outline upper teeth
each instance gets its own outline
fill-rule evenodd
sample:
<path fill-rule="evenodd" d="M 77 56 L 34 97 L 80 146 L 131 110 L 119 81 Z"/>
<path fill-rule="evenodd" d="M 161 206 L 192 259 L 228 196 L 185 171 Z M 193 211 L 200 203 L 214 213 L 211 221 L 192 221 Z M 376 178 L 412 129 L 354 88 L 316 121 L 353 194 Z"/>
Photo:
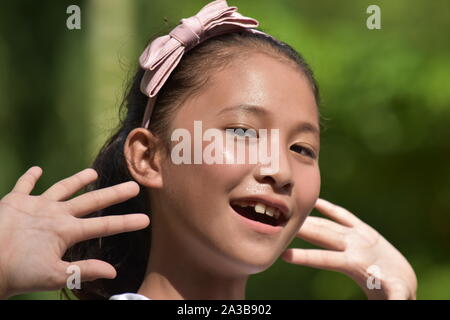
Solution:
<path fill-rule="evenodd" d="M 239 201 L 235 204 L 243 207 L 247 207 L 249 206 L 254 207 L 255 212 L 268 215 L 275 218 L 276 219 L 278 219 L 280 215 L 280 211 L 276 208 L 269 206 L 266 205 L 262 203 L 253 201 Z"/>

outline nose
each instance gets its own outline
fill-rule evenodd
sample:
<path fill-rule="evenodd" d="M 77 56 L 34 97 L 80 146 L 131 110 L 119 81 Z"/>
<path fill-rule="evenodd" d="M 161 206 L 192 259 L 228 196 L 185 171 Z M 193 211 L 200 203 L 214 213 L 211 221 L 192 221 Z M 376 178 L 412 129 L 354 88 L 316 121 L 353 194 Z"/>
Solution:
<path fill-rule="evenodd" d="M 294 183 L 291 166 L 288 156 L 287 152 L 284 150 L 280 150 L 278 157 L 279 164 L 278 166 L 278 170 L 273 170 L 269 173 L 263 174 L 264 170 L 261 170 L 262 165 L 256 166 L 254 176 L 257 181 L 262 184 L 270 184 L 274 189 L 277 192 L 285 194 L 289 194 L 293 187 Z"/>

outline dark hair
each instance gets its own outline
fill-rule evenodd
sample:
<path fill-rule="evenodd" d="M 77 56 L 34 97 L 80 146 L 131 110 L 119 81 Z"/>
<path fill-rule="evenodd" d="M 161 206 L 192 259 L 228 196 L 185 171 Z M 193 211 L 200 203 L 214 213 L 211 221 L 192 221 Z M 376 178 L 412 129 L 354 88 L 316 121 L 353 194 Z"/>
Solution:
<path fill-rule="evenodd" d="M 194 94 L 207 83 L 209 78 L 216 72 L 234 61 L 234 58 L 257 52 L 266 54 L 291 64 L 306 76 L 311 86 L 318 106 L 319 104 L 319 90 L 311 70 L 300 54 L 288 45 L 265 35 L 244 31 L 213 37 L 203 42 L 186 53 L 159 93 L 153 112 L 149 129 L 164 142 L 168 155 L 170 142 L 170 125 L 174 112 L 183 101 Z M 150 249 L 151 231 L 150 226 L 142 230 L 80 242 L 69 249 L 64 256 L 65 261 L 74 261 L 88 259 L 100 259 L 113 265 L 117 271 L 117 277 L 113 279 L 99 279 L 89 282 L 83 282 L 82 288 L 72 290 L 75 296 L 81 299 L 108 299 L 111 295 L 128 292 L 136 292 L 144 278 Z M 92 166 L 98 172 L 98 180 L 87 187 L 87 191 L 104 188 L 127 181 L 134 180 L 129 171 L 124 155 L 124 143 L 130 131 L 141 125 L 148 97 L 140 92 L 140 82 L 145 71 L 139 67 L 129 86 L 124 100 L 120 108 L 121 121 L 119 127 L 103 146 Z M 143 186 L 138 196 L 127 201 L 90 214 L 86 218 L 101 216 L 140 212 L 149 213 L 149 203 Z M 64 288 L 63 293 L 68 297 Z"/>

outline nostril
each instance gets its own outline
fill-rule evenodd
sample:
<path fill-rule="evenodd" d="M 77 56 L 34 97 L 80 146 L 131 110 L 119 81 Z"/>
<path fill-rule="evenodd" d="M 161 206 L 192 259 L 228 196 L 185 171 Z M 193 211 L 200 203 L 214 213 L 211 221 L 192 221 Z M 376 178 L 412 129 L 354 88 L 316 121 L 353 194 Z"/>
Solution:
<path fill-rule="evenodd" d="M 293 185 L 291 181 L 292 180 L 290 180 L 283 184 L 281 182 L 279 183 L 278 184 L 277 180 L 272 176 L 267 175 L 262 178 L 261 183 L 264 183 L 272 186 L 277 189 L 280 194 L 289 194 L 291 191 Z"/>
<path fill-rule="evenodd" d="M 276 184 L 276 182 L 274 178 L 270 176 L 266 176 L 262 179 L 262 183 L 263 182 L 270 184 Z"/>

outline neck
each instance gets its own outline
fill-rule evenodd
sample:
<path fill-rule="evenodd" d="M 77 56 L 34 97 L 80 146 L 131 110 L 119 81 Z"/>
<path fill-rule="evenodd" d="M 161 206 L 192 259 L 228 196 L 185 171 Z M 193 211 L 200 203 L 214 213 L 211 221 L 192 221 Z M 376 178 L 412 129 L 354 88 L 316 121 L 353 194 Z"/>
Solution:
<path fill-rule="evenodd" d="M 217 263 L 217 259 L 209 259 L 207 253 L 201 250 L 188 250 L 195 247 L 191 244 L 178 245 L 183 241 L 175 241 L 164 236 L 165 232 L 161 232 L 158 234 L 152 234 L 152 240 L 149 258 L 149 263 L 147 267 L 145 278 L 138 291 L 138 293 L 155 300 L 202 300 L 206 299 L 219 300 L 241 300 L 245 299 L 245 291 L 248 275 L 232 275 L 226 272 L 225 263 Z M 211 261 L 216 261 L 213 265 Z"/>

